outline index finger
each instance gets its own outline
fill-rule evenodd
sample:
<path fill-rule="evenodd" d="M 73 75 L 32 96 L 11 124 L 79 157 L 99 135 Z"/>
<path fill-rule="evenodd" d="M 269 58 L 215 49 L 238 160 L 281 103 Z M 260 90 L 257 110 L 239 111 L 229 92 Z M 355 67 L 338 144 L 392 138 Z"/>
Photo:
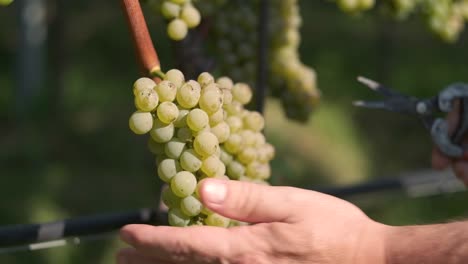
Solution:
<path fill-rule="evenodd" d="M 233 253 L 232 249 L 239 246 L 240 242 L 236 243 L 238 236 L 233 235 L 232 229 L 219 228 L 215 227 L 198 226 L 182 228 L 177 227 L 139 225 L 127 225 L 121 229 L 120 233 L 122 240 L 134 247 L 141 253 L 148 256 L 155 256 L 162 260 L 173 261 L 179 263 L 205 263 L 218 262 L 223 263 L 221 258 L 227 258 Z M 233 248 L 231 245 L 237 245 Z"/>

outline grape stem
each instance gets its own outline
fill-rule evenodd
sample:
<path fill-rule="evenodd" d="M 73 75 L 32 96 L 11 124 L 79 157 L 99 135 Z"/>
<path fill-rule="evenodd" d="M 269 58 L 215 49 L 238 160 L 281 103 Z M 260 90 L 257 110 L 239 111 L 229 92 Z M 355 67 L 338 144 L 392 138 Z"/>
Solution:
<path fill-rule="evenodd" d="M 156 82 L 159 82 L 163 74 L 161 70 L 160 63 L 156 50 L 151 39 L 143 12 L 139 0 L 121 0 L 122 6 L 125 13 L 135 47 L 135 48 L 140 65 L 145 75 L 153 77 Z"/>

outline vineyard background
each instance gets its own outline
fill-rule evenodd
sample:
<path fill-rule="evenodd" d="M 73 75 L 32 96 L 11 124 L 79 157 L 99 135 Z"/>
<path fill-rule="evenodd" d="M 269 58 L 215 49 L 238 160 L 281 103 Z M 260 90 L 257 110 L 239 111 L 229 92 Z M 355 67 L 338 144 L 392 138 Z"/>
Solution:
<path fill-rule="evenodd" d="M 146 149 L 146 140 L 133 135 L 128 128 L 127 119 L 133 108 L 131 84 L 139 76 L 132 45 L 120 6 L 114 1 L 80 1 L 50 0 L 49 5 L 48 38 L 42 54 L 45 64 L 36 66 L 37 73 L 43 73 L 43 80 L 36 90 L 26 90 L 31 97 L 20 95 L 15 87 L 27 79 L 19 74 L 18 61 L 23 55 L 18 40 L 19 33 L 16 5 L 0 9 L 0 198 L 0 225 L 40 222 L 110 211 L 118 211 L 153 205 L 158 191 L 152 156 Z M 445 44 L 429 33 L 418 19 L 398 23 L 374 10 L 359 17 L 351 17 L 343 14 L 329 1 L 301 1 L 304 24 L 302 28 L 303 39 L 301 51 L 304 62 L 317 70 L 319 83 L 323 96 L 321 105 L 306 125 L 286 120 L 277 101 L 268 99 L 266 111 L 268 140 L 277 147 L 277 156 L 273 163 L 273 184 L 303 187 L 347 185 L 381 177 L 396 177 L 406 172 L 430 167 L 430 139 L 426 132 L 414 119 L 380 111 L 368 111 L 354 108 L 350 103 L 356 99 L 369 99 L 374 95 L 357 83 L 355 77 L 362 74 L 405 92 L 420 96 L 431 96 L 452 81 L 468 81 L 468 33 L 464 33 L 456 44 Z M 427 198 L 409 199 L 401 192 L 388 192 L 377 195 L 357 197 L 353 200 L 375 219 L 388 224 L 418 224 L 466 217 L 467 192 Z M 114 251 L 120 244 L 114 240 L 88 242 L 77 247 L 67 247 L 39 252 L 0 255 L 0 263 L 112 263 Z M 160 19 L 146 11 L 147 20 L 164 69 L 173 67 L 172 51 Z M 29 82 L 23 87 L 37 87 Z"/>

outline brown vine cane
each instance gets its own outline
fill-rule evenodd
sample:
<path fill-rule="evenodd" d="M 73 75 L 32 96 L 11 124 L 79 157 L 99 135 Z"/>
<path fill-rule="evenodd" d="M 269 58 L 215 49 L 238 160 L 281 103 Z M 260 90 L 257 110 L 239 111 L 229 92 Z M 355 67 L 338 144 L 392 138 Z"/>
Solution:
<path fill-rule="evenodd" d="M 126 16 L 134 44 L 138 60 L 145 76 L 151 76 L 158 83 L 162 74 L 160 66 L 160 62 L 157 53 L 150 36 L 145 18 L 139 0 L 121 0 L 122 7 Z"/>

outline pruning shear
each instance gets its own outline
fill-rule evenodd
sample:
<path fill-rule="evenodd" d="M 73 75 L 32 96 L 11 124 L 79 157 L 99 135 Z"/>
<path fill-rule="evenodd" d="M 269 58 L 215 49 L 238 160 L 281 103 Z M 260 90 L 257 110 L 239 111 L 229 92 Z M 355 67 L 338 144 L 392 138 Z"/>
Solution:
<path fill-rule="evenodd" d="M 430 133 L 433 141 L 442 153 L 448 157 L 453 158 L 461 158 L 468 159 L 468 154 L 462 146 L 462 141 L 468 130 L 468 84 L 462 83 L 455 83 L 448 86 L 435 96 L 427 99 L 422 99 L 405 95 L 392 89 L 388 88 L 377 82 L 364 77 L 358 77 L 358 81 L 374 91 L 387 98 L 382 101 L 355 101 L 354 105 L 360 107 L 379 109 L 411 115 L 418 117 Z M 460 100 L 459 111 L 459 118 L 457 127 L 453 134 L 450 134 L 448 122 L 444 119 L 436 116 L 437 113 L 450 113 L 454 108 L 455 102 Z"/>

